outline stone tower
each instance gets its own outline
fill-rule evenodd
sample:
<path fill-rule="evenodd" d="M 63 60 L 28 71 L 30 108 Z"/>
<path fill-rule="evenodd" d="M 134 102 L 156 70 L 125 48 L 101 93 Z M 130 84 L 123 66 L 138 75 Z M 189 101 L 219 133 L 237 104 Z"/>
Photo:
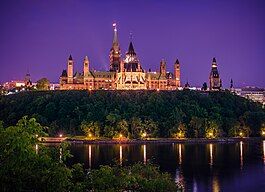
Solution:
<path fill-rule="evenodd" d="M 180 85 L 180 64 L 178 59 L 177 59 L 174 65 L 174 75 L 176 83 L 176 87 L 180 87 L 181 83 Z"/>
<path fill-rule="evenodd" d="M 73 60 L 71 54 L 68 59 L 67 68 L 67 82 L 68 84 L 72 84 L 73 82 Z"/>
<path fill-rule="evenodd" d="M 119 66 L 121 61 L 121 52 L 118 40 L 117 27 L 116 23 L 113 23 L 114 33 L 112 46 L 110 50 L 110 56 L 109 54 L 110 64 L 110 71 L 114 71 L 115 72 L 119 70 Z"/>
<path fill-rule="evenodd" d="M 89 60 L 87 56 L 85 56 L 83 63 L 83 69 L 84 77 L 87 77 L 89 73 L 90 68 L 89 65 Z"/>
<path fill-rule="evenodd" d="M 217 68 L 217 64 L 215 56 L 212 61 L 212 65 L 209 79 L 209 86 L 210 90 L 215 91 L 217 91 L 221 89 L 222 85 L 222 84 L 219 73 Z"/>
<path fill-rule="evenodd" d="M 161 75 L 165 77 L 166 75 L 166 63 L 164 59 L 162 59 L 160 63 L 160 71 Z"/>

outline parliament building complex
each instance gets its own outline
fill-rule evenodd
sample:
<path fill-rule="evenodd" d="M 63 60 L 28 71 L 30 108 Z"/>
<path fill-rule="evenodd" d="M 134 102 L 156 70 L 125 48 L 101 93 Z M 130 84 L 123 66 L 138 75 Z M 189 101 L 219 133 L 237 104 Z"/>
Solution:
<path fill-rule="evenodd" d="M 140 62 L 134 49 L 132 41 L 130 42 L 128 50 L 125 55 L 125 59 L 121 57 L 121 51 L 118 39 L 116 23 L 113 24 L 114 32 L 112 45 L 109 56 L 110 66 L 109 71 L 98 71 L 90 69 L 90 62 L 87 56 L 84 58 L 83 65 L 83 73 L 75 72 L 74 74 L 74 62 L 72 56 L 69 57 L 67 64 L 67 70 L 64 69 L 60 77 L 60 90 L 96 90 L 100 89 L 107 90 L 176 90 L 181 88 L 180 75 L 180 63 L 178 59 L 174 62 L 174 72 L 172 73 L 166 71 L 166 63 L 164 59 L 160 63 L 160 68 L 159 72 L 145 71 L 142 67 Z M 219 90 L 221 87 L 221 82 L 217 68 L 216 61 L 214 57 L 210 77 L 210 90 Z"/>

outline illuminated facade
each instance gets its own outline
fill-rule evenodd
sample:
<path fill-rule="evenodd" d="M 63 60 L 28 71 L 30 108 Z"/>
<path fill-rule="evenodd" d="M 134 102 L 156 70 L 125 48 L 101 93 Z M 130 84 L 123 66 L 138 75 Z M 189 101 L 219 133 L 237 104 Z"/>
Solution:
<path fill-rule="evenodd" d="M 114 30 L 114 35 L 112 45 L 109 56 L 110 62 L 110 67 L 109 71 L 96 71 L 90 69 L 90 63 L 87 55 L 84 59 L 83 64 L 83 73 L 75 72 L 74 74 L 74 62 L 71 54 L 67 63 L 67 70 L 63 70 L 63 71 L 60 77 L 60 90 L 96 90 L 100 89 L 109 90 L 142 90 L 146 89 L 151 90 L 176 90 L 181 86 L 180 81 L 180 64 L 177 59 L 174 65 L 174 72 L 172 73 L 166 71 L 166 63 L 163 59 L 160 63 L 160 72 L 153 72 L 149 70 L 148 72 L 143 69 L 141 64 L 134 49 L 132 41 L 130 42 L 128 50 L 126 53 L 125 58 L 121 58 L 121 51 L 118 39 L 117 28 L 116 24 L 114 22 L 113 26 Z"/>
<path fill-rule="evenodd" d="M 222 82 L 220 78 L 219 71 L 218 73 L 216 58 L 213 58 L 212 62 L 212 66 L 210 74 L 209 79 L 210 90 L 213 91 L 217 91 L 221 90 L 222 86 Z"/>

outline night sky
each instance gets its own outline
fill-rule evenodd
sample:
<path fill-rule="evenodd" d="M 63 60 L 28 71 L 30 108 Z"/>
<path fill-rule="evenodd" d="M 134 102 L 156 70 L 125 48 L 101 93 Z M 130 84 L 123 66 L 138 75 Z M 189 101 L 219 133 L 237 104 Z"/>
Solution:
<path fill-rule="evenodd" d="M 123 56 L 128 49 L 130 33 L 132 31 L 134 48 L 144 69 L 158 70 L 160 60 L 164 58 L 167 62 L 167 70 L 172 71 L 174 63 L 177 57 L 181 64 L 181 79 L 183 84 L 188 80 L 191 86 L 201 86 L 203 82 L 208 81 L 212 58 L 216 57 L 219 70 L 224 86 L 228 88 L 231 77 L 236 87 L 247 86 L 247 85 L 265 87 L 264 67 L 265 63 L 265 0 L 165 0 L 161 1 L 135 0 L 127 1 L 123 0 L 109 1 L 97 0 L 93 1 L 83 0 L 45 0 L 41 1 L 35 0 L 9 0 L 1 2 L 0 11 L 0 82 L 23 79 L 28 69 L 34 82 L 44 76 L 54 82 L 58 82 L 62 70 L 66 68 L 67 59 L 71 53 L 75 62 L 75 70 L 82 70 L 82 62 L 85 55 L 89 57 L 92 69 L 101 70 L 109 70 L 109 51 L 111 47 L 113 34 L 112 23 L 117 21 L 119 39 Z"/>

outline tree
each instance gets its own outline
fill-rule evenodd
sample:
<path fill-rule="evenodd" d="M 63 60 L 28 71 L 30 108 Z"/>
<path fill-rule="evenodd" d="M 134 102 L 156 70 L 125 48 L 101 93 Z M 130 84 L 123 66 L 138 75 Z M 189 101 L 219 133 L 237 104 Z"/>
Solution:
<path fill-rule="evenodd" d="M 85 134 L 88 137 L 100 137 L 100 126 L 98 122 L 91 122 L 83 121 L 81 124 L 81 129 Z"/>
<path fill-rule="evenodd" d="M 128 124 L 126 120 L 124 119 L 123 119 L 117 123 L 117 132 L 120 134 L 122 134 L 122 136 L 127 137 L 128 135 Z"/>
<path fill-rule="evenodd" d="M 212 120 L 208 120 L 206 123 L 205 133 L 205 137 L 210 139 L 219 137 L 220 135 L 221 137 L 221 131 L 218 126 L 218 124 L 214 121 Z"/>
<path fill-rule="evenodd" d="M 190 121 L 189 125 L 192 130 L 193 130 L 193 134 L 192 136 L 196 138 L 203 137 L 204 130 L 203 129 L 204 123 L 204 119 L 194 116 Z"/>
<path fill-rule="evenodd" d="M 1 164 L 0 169 L 0 183 L 2 191 L 68 191 L 71 184 L 70 180 L 71 172 L 65 165 L 59 162 L 59 159 L 55 160 L 48 154 L 50 154 L 39 142 L 36 135 L 43 135 L 42 126 L 36 122 L 35 118 L 28 119 L 27 117 L 23 117 L 15 126 L 11 126 L 5 129 L 0 129 L 0 160 Z M 34 148 L 37 144 L 39 152 Z"/>
<path fill-rule="evenodd" d="M 93 191 L 141 191 L 164 192 L 170 192 L 177 191 L 177 188 L 175 184 L 172 180 L 169 174 L 165 173 L 161 173 L 157 167 L 150 164 L 144 165 L 140 163 L 134 164 L 136 165 L 125 167 L 120 167 L 116 166 L 112 167 L 108 166 L 102 166 L 97 170 L 92 170 L 89 176 L 90 186 L 91 186 L 90 190 Z"/>
<path fill-rule="evenodd" d="M 142 124 L 142 129 L 140 133 L 141 135 L 145 133 L 147 136 L 152 137 L 157 137 L 159 133 L 158 127 L 156 122 L 155 122 L 151 119 L 145 119 L 143 123 Z"/>
<path fill-rule="evenodd" d="M 142 122 L 140 118 L 134 117 L 131 119 L 131 133 L 133 138 L 140 138 L 141 136 L 141 132 L 143 131 L 142 128 Z"/>
<path fill-rule="evenodd" d="M 183 123 L 179 123 L 178 125 L 173 127 L 170 131 L 171 137 L 178 138 L 184 138 L 186 137 L 186 133 L 187 129 L 185 124 Z"/>
<path fill-rule="evenodd" d="M 36 86 L 38 90 L 50 90 L 50 81 L 46 78 L 42 78 L 38 80 Z"/>

